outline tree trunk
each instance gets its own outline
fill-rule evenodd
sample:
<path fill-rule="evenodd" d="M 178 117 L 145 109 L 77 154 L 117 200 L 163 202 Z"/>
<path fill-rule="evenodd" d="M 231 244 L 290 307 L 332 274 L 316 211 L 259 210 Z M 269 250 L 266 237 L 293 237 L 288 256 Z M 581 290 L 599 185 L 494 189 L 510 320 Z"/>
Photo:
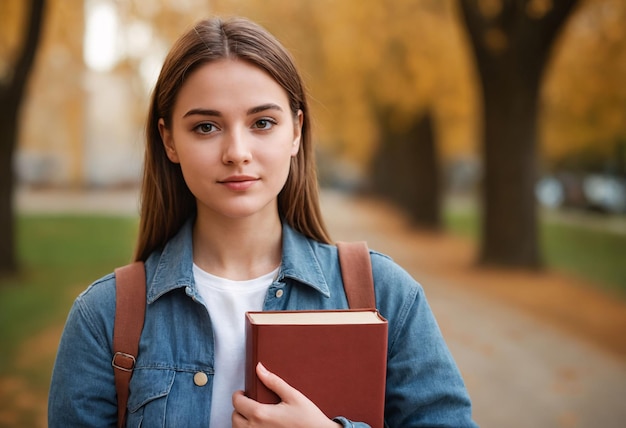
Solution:
<path fill-rule="evenodd" d="M 480 261 L 485 264 L 537 268 L 541 266 L 541 257 L 539 248 L 536 206 L 534 192 L 536 177 L 536 165 L 537 143 L 536 137 L 538 82 L 515 82 L 516 76 L 505 71 L 501 65 L 493 67 L 502 73 L 502 79 L 487 86 L 483 92 L 484 102 L 484 158 L 482 235 Z"/>
<path fill-rule="evenodd" d="M 374 191 L 398 205 L 408 213 L 410 217 L 419 227 L 436 230 L 441 227 L 440 181 L 436 145 L 431 116 L 428 112 L 414 119 L 408 129 L 399 131 L 392 128 L 389 122 L 389 112 L 379 116 L 384 132 L 378 153 L 373 159 L 372 186 Z"/>
<path fill-rule="evenodd" d="M 6 273 L 14 272 L 17 268 L 15 242 L 15 224 L 13 204 L 13 197 L 14 177 L 12 163 L 12 157 L 13 151 L 9 145 L 1 143 L 0 148 L 0 238 L 0 275 Z M 2 97 L 0 97 L 0 142 L 8 141 L 16 139 L 15 134 L 16 129 L 15 122 L 11 117 L 16 115 L 8 111 L 7 105 Z"/>
<path fill-rule="evenodd" d="M 0 275 L 15 272 L 17 268 L 17 261 L 15 239 L 15 216 L 13 206 L 14 174 L 12 164 L 13 156 L 17 143 L 20 112 L 27 82 L 32 68 L 40 37 L 45 7 L 45 0 L 32 0 L 31 9 L 25 31 L 24 42 L 11 76 L 5 84 L 0 86 L 0 246 Z"/>
<path fill-rule="evenodd" d="M 538 239 L 538 227 L 534 189 L 537 172 L 537 121 L 541 80 L 549 57 L 549 53 L 558 32 L 575 5 L 576 0 L 554 0 L 549 10 L 534 10 L 530 1 L 500 1 L 500 10 L 489 16 L 483 15 L 478 0 L 460 0 L 462 14 L 474 52 L 483 98 L 483 135 L 484 175 L 482 205 L 483 206 L 480 263 L 514 267 L 538 268 L 542 265 Z"/>

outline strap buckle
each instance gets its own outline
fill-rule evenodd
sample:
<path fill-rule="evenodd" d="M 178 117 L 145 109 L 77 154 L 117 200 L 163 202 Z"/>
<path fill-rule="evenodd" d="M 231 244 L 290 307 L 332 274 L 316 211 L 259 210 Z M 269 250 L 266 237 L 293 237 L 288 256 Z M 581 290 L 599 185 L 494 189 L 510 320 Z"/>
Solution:
<path fill-rule="evenodd" d="M 136 360 L 134 356 L 126 353 L 120 352 L 116 352 L 113 357 L 111 364 L 113 368 L 121 370 L 127 372 L 132 372 L 136 364 Z"/>

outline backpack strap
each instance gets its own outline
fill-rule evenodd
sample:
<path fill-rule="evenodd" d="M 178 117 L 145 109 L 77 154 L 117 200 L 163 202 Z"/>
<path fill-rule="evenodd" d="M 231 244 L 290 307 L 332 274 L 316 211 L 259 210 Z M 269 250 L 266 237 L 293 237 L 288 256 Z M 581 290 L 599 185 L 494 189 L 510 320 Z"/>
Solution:
<path fill-rule="evenodd" d="M 112 361 L 112 365 L 114 369 L 115 383 L 117 393 L 118 409 L 118 427 L 124 427 L 126 411 L 129 394 L 129 384 L 136 361 L 140 336 L 144 324 L 146 301 L 146 283 L 144 263 L 140 261 L 115 269 L 116 283 L 116 302 L 115 321 L 113 333 L 113 347 L 114 355 Z"/>
<path fill-rule="evenodd" d="M 344 289 L 351 309 L 376 309 L 376 303 L 373 278 L 370 255 L 367 243 L 363 241 L 357 242 L 337 242 L 341 272 L 344 285 Z"/>

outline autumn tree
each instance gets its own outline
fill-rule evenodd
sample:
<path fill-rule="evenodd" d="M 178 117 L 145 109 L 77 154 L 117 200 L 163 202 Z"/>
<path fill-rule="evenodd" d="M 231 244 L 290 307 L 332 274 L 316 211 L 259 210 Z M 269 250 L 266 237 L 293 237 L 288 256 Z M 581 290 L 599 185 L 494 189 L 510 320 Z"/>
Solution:
<path fill-rule="evenodd" d="M 372 161 L 371 179 L 373 190 L 387 198 L 408 213 L 412 221 L 421 228 L 436 230 L 441 227 L 441 195 L 442 189 L 441 182 L 440 161 L 437 149 L 437 141 L 434 129 L 432 113 L 427 110 L 413 116 L 405 126 L 399 127 L 390 122 L 389 112 L 381 113 L 378 122 L 381 128 L 381 146 Z"/>
<path fill-rule="evenodd" d="M 480 263 L 535 268 L 542 266 L 538 240 L 537 216 L 534 190 L 537 168 L 537 132 L 540 86 L 557 35 L 576 4 L 577 0 L 460 0 L 460 10 L 473 50 L 482 93 L 483 133 L 483 156 L 484 168 L 482 206 L 482 231 Z"/>
<path fill-rule="evenodd" d="M 13 66 L 0 82 L 0 237 L 0 273 L 14 272 L 17 266 L 15 245 L 13 197 L 14 176 L 12 162 L 14 152 L 17 145 L 20 110 L 24 97 L 26 85 L 32 69 L 40 38 L 45 8 L 45 0 L 32 0 L 30 11 L 24 30 L 23 42 Z"/>
<path fill-rule="evenodd" d="M 425 31 L 426 24 L 441 20 L 439 8 L 432 12 L 419 1 L 408 1 L 386 6 L 379 10 L 381 29 L 367 45 L 377 47 L 376 63 L 372 65 L 363 82 L 367 88 L 368 99 L 378 130 L 378 139 L 375 152 L 370 161 L 371 167 L 369 176 L 372 188 L 378 194 L 390 200 L 407 212 L 414 223 L 423 228 L 439 229 L 441 225 L 441 206 L 440 165 L 431 104 L 436 80 L 432 69 L 418 68 L 414 64 L 421 63 L 427 57 L 434 59 L 435 33 Z M 412 46 L 411 41 L 420 37 L 421 43 Z"/>
<path fill-rule="evenodd" d="M 459 105 L 458 83 L 462 81 L 451 74 L 449 70 L 458 70 L 459 58 L 453 58 L 460 37 L 454 30 L 453 10 L 451 3 L 442 1 L 407 0 L 389 3 L 375 2 L 362 9 L 357 2 L 348 1 L 332 4 L 333 13 L 316 1 L 306 22 L 317 21 L 315 43 L 320 45 L 322 64 L 313 76 L 312 85 L 315 97 L 333 101 L 325 104 L 331 114 L 324 117 L 324 122 L 335 130 L 335 151 L 359 162 L 372 190 L 403 208 L 418 226 L 437 229 L 441 222 L 441 167 L 443 163 L 443 139 L 460 141 L 450 137 L 462 122 L 457 120 L 442 128 L 440 119 L 452 111 L 450 100 Z"/>

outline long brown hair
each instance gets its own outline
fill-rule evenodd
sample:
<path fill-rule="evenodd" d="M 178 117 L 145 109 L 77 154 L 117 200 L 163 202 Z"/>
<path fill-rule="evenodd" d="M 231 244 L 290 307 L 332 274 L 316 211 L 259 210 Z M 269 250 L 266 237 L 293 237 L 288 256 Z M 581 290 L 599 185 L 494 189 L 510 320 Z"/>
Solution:
<path fill-rule="evenodd" d="M 330 239 L 323 222 L 318 202 L 318 186 L 311 134 L 309 110 L 303 83 L 291 56 L 278 40 L 260 26 L 244 18 L 233 18 L 224 21 L 218 18 L 202 20 L 177 40 L 166 58 L 153 93 L 146 126 L 146 144 L 143 180 L 141 194 L 141 215 L 135 260 L 146 260 L 150 253 L 164 245 L 196 211 L 195 199 L 185 183 L 180 166 L 167 158 L 158 127 L 158 120 L 163 117 L 166 128 L 171 126 L 173 108 L 179 91 L 188 75 L 201 65 L 223 58 L 236 58 L 244 60 L 268 72 L 287 93 L 293 115 L 302 110 L 304 118 L 299 152 L 291 161 L 290 171 L 285 185 L 278 196 L 278 207 L 280 218 L 301 233 L 320 242 L 329 243 Z"/>

